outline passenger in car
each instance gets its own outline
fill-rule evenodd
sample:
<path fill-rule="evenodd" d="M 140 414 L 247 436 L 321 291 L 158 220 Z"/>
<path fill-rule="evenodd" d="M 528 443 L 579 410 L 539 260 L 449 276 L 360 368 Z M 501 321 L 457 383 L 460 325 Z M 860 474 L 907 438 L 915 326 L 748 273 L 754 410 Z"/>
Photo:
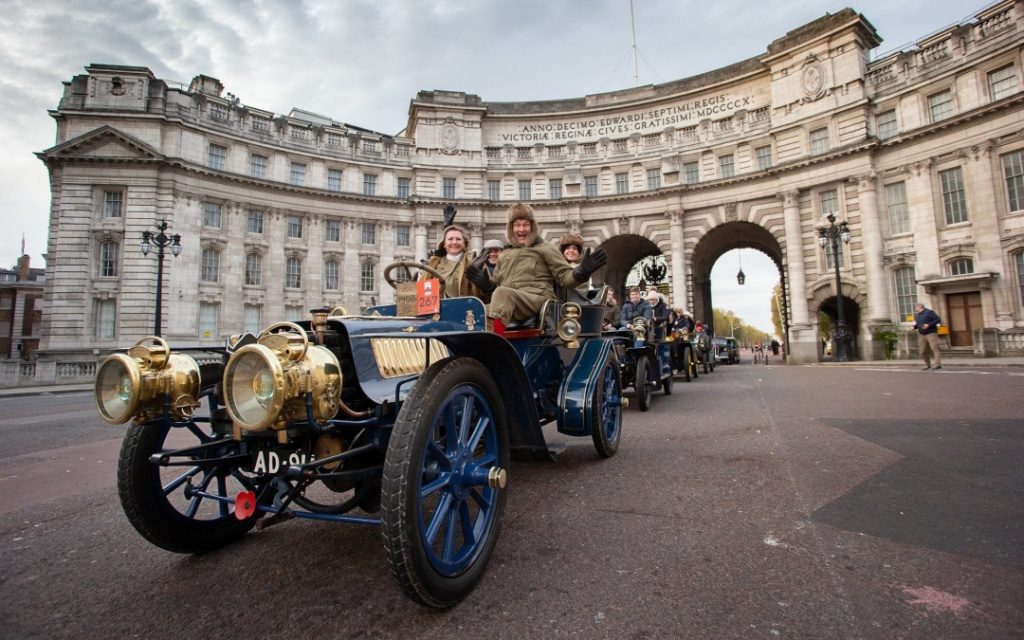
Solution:
<path fill-rule="evenodd" d="M 662 340 L 665 336 L 665 331 L 670 312 L 668 305 L 664 302 L 663 297 L 658 291 L 652 289 L 648 292 L 647 301 L 651 311 L 651 318 L 653 322 L 653 329 L 652 338 L 656 340 Z"/>
<path fill-rule="evenodd" d="M 527 320 L 538 313 L 546 300 L 555 299 L 554 285 L 571 288 L 588 281 L 591 275 L 607 262 L 607 256 L 602 248 L 582 258 L 578 266 L 572 267 L 552 244 L 541 239 L 532 206 L 517 202 L 508 209 L 506 229 L 510 243 L 500 256 L 492 278 L 486 271 L 474 265 L 468 266 L 467 275 L 484 295 L 491 294 L 491 302 L 487 310 L 489 324 L 500 331 L 511 322 Z"/>
<path fill-rule="evenodd" d="M 605 310 L 603 318 L 603 325 L 602 330 L 607 331 L 614 330 L 620 328 L 620 309 L 617 303 L 614 292 L 610 287 L 607 291 L 605 303 Z"/>
<path fill-rule="evenodd" d="M 568 232 L 562 236 L 559 242 L 559 249 L 566 261 L 574 268 L 579 265 L 583 255 L 583 239 L 581 235 L 573 232 Z M 590 284 L 589 279 L 575 288 L 582 296 L 587 297 L 591 288 Z"/>
<path fill-rule="evenodd" d="M 466 276 L 466 270 L 470 263 L 469 255 L 466 250 L 468 245 L 465 231 L 457 225 L 446 226 L 442 235 L 442 239 L 427 264 L 439 272 L 445 279 L 445 293 L 448 297 L 471 296 L 480 297 L 480 292 L 477 288 Z M 421 272 L 419 279 L 424 280 L 432 277 L 428 272 Z"/>
<path fill-rule="evenodd" d="M 647 301 L 642 298 L 639 288 L 634 286 L 629 291 L 629 300 L 623 305 L 620 317 L 620 328 L 625 328 L 632 329 L 633 320 L 638 317 L 642 317 L 648 320 L 652 319 L 652 313 Z"/>

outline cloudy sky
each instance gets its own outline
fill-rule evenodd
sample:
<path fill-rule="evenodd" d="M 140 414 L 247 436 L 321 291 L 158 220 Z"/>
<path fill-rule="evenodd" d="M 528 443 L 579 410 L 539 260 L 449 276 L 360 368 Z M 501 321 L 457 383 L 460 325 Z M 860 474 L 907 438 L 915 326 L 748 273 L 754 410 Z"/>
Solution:
<path fill-rule="evenodd" d="M 575 97 L 633 86 L 629 0 L 4 0 L 0 0 L 0 190 L 5 197 L 0 238 L 0 266 L 12 266 L 20 252 L 22 234 L 34 266 L 42 266 L 46 248 L 49 199 L 47 171 L 33 154 L 55 144 L 55 126 L 47 111 L 56 107 L 65 82 L 91 62 L 146 66 L 162 79 L 187 83 L 198 73 L 216 77 L 245 104 L 282 114 L 295 106 L 384 133 L 395 134 L 405 127 L 409 103 L 419 89 L 446 89 L 478 94 L 484 101 L 521 101 Z M 970 16 L 987 4 L 968 0 L 864 0 L 858 4 L 841 0 L 785 0 L 694 2 L 690 0 L 633 0 L 640 84 L 659 83 L 698 74 L 764 53 L 769 43 L 792 29 L 850 4 L 870 20 L 884 41 L 875 54 L 896 49 Z"/>

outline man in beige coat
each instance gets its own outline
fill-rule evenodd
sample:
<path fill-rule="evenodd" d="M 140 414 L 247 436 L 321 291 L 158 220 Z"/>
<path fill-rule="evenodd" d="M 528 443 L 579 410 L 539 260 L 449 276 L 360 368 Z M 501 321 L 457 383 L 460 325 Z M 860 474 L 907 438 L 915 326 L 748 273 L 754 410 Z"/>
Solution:
<path fill-rule="evenodd" d="M 538 313 L 546 300 L 555 299 L 555 285 L 572 288 L 588 280 L 590 276 L 608 261 L 602 248 L 583 258 L 577 267 L 570 266 L 555 246 L 540 237 L 532 207 L 519 202 L 509 208 L 507 214 L 507 232 L 510 246 L 502 252 L 492 278 L 482 270 L 472 265 L 467 269 L 467 276 L 484 294 L 491 292 L 491 303 L 486 311 L 489 319 L 501 322 L 501 327 L 515 321 L 523 321 Z"/>

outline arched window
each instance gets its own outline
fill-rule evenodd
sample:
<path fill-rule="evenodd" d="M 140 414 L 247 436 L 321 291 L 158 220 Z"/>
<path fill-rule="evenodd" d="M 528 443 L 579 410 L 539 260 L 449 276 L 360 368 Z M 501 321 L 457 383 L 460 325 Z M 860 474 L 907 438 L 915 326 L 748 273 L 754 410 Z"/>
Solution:
<path fill-rule="evenodd" d="M 339 263 L 335 260 L 327 260 L 324 265 L 324 289 L 327 290 L 335 291 L 339 289 Z"/>
<path fill-rule="evenodd" d="M 965 275 L 974 273 L 974 269 L 973 260 L 970 258 L 957 258 L 949 261 L 949 269 L 950 275 L 954 276 Z"/>
<path fill-rule="evenodd" d="M 295 257 L 288 257 L 286 264 L 286 274 L 285 287 L 290 288 L 300 288 L 301 284 L 302 262 L 301 258 Z"/>
<path fill-rule="evenodd" d="M 112 241 L 107 241 L 100 244 L 99 259 L 99 275 L 102 277 L 117 277 L 118 273 L 119 255 L 119 243 Z"/>
<path fill-rule="evenodd" d="M 219 282 L 219 252 L 211 248 L 207 248 L 202 251 L 201 274 L 201 278 L 202 282 L 215 283 Z"/>
<path fill-rule="evenodd" d="M 365 292 L 372 292 L 376 290 L 375 283 L 375 263 L 371 260 L 364 260 L 361 265 L 360 291 Z"/>
<path fill-rule="evenodd" d="M 245 285 L 252 286 L 260 286 L 262 282 L 262 256 L 256 253 L 251 253 L 246 255 L 245 272 Z"/>

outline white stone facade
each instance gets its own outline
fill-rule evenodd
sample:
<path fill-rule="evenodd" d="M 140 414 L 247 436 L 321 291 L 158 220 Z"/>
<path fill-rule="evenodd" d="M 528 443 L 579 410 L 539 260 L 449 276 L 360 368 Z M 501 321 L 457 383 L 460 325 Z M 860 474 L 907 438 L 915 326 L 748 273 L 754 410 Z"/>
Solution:
<path fill-rule="evenodd" d="M 538 103 L 491 103 L 461 92 L 423 91 L 414 98 L 403 136 L 381 135 L 298 110 L 283 117 L 227 99 L 220 80 L 198 75 L 187 90 L 171 87 L 144 68 L 93 65 L 69 82 L 55 112 L 58 145 L 39 154 L 51 171 L 52 202 L 42 351 L 52 353 L 121 347 L 152 332 L 157 261 L 138 250 L 141 233 L 163 218 L 182 239 L 181 256 L 165 258 L 163 335 L 172 343 L 218 343 L 251 324 L 303 317 L 311 307 L 344 304 L 349 310 L 394 299 L 380 272 L 396 258 L 424 258 L 437 241 L 443 204 L 454 203 L 477 251 L 488 238 L 503 238 L 506 207 L 519 199 L 533 203 L 546 238 L 578 230 L 589 246 L 605 245 L 612 259 L 599 277 L 618 288 L 636 259 L 661 252 L 669 263 L 674 304 L 710 318 L 710 268 L 718 256 L 740 244 L 764 251 L 779 265 L 787 290 L 790 353 L 797 362 L 819 358 L 816 315 L 835 308 L 834 276 L 816 236 L 828 211 L 849 223 L 853 239 L 839 257 L 844 299 L 859 358 L 880 358 L 879 329 L 906 330 L 906 305 L 920 299 L 954 324 L 953 344 L 970 347 L 976 330 L 1023 331 L 1021 284 L 1024 244 L 1024 138 L 1022 57 L 1024 10 L 1022 1 L 1008 0 L 907 50 L 869 63 L 867 53 L 880 42 L 868 20 L 850 9 L 819 19 L 772 42 L 763 55 L 694 78 L 605 94 Z M 253 282 L 246 263 L 260 262 L 259 278 Z"/>

